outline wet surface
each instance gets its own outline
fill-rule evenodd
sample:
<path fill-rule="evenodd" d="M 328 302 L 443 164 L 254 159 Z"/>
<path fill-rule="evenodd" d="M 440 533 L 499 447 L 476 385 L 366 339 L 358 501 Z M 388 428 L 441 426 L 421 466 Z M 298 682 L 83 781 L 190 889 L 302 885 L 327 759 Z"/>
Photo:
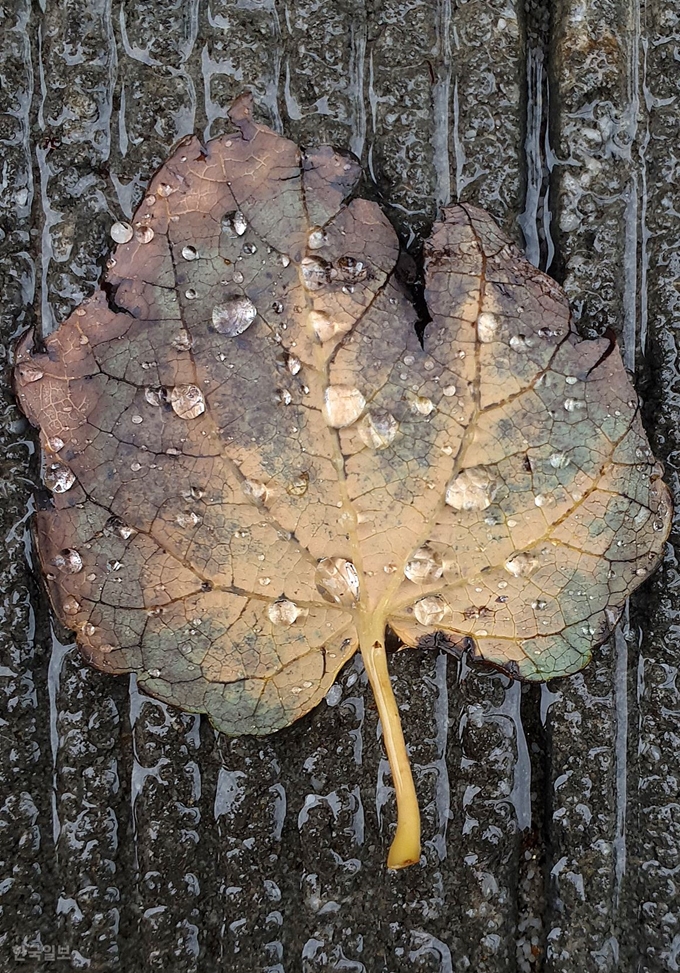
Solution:
<path fill-rule="evenodd" d="M 672 545 L 662 569 L 630 607 L 626 625 L 583 674 L 527 690 L 501 676 L 473 672 L 444 654 L 403 651 L 391 663 L 423 811 L 424 860 L 399 874 L 383 868 L 395 807 L 375 711 L 359 661 L 351 663 L 318 711 L 271 738 L 227 740 L 203 721 L 148 699 L 124 678 L 112 679 L 83 666 L 64 632 L 55 632 L 33 574 L 27 521 L 37 469 L 33 435 L 16 410 L 5 379 L 1 436 L 2 616 L 0 631 L 0 863 L 0 969 L 40 969 L 61 947 L 64 967 L 98 970 L 368 971 L 667 971 L 680 965 L 676 878 L 680 848 L 677 658 L 678 572 Z M 108 254 L 110 224 L 130 216 L 148 178 L 180 136 L 223 132 L 228 105 L 244 85 L 253 88 L 261 118 L 306 145 L 330 141 L 359 155 L 368 171 L 365 191 L 379 200 L 414 255 L 440 204 L 459 198 L 486 206 L 566 286 L 584 333 L 615 329 L 644 399 L 647 429 L 678 497 L 678 171 L 674 151 L 678 90 L 674 57 L 680 38 L 680 4 L 567 0 L 518 8 L 508 2 L 347 2 L 85 3 L 34 5 L 15 0 L 0 11 L 0 136 L 4 166 L 0 213 L 0 323 L 6 360 L 13 336 L 36 320 L 46 334 L 94 287 Z"/>

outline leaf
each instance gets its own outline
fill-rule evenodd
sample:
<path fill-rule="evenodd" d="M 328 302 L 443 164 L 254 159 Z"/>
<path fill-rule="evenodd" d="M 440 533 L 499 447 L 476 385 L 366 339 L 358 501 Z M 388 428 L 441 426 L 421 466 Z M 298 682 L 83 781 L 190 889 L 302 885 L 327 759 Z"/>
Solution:
<path fill-rule="evenodd" d="M 376 204 L 351 195 L 361 173 L 355 163 L 327 147 L 302 153 L 292 142 L 253 122 L 248 97 L 231 109 L 237 131 L 204 145 L 188 138 L 154 177 L 131 226 L 117 223 L 111 232 L 119 241 L 101 287 L 36 351 L 30 334 L 18 346 L 15 378 L 22 409 L 40 429 L 45 481 L 53 499 L 37 516 L 38 550 L 54 607 L 91 663 L 109 672 L 136 672 L 144 689 L 189 711 L 204 712 L 226 734 L 265 734 L 289 724 L 317 704 L 359 645 L 377 701 L 397 793 L 399 821 L 388 863 L 397 868 L 419 859 L 418 807 L 383 647 L 387 626 L 408 646 L 442 646 L 469 653 L 523 679 L 544 680 L 579 670 L 614 625 L 626 597 L 654 569 L 670 528 L 670 500 L 640 423 L 638 404 L 612 339 L 581 341 L 571 327 L 565 296 L 552 280 L 528 264 L 485 213 L 468 205 L 449 207 L 425 246 L 426 299 L 431 317 L 420 346 L 414 305 L 393 274 L 399 250 L 394 230 Z"/>

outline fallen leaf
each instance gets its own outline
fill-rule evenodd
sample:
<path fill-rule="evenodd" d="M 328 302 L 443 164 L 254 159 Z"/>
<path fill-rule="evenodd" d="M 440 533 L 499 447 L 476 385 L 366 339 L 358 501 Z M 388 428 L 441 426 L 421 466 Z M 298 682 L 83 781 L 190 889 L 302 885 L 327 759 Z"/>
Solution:
<path fill-rule="evenodd" d="M 413 303 L 393 274 L 400 247 L 391 225 L 375 203 L 351 195 L 361 173 L 356 163 L 327 147 L 302 153 L 294 143 L 253 122 L 249 98 L 239 98 L 231 112 L 237 131 L 206 144 L 187 138 L 154 177 L 131 224 L 114 224 L 115 251 L 102 284 L 36 351 L 31 333 L 18 344 L 15 383 L 23 411 L 40 430 L 45 484 L 53 496 L 37 516 L 37 548 L 55 609 L 90 662 L 107 672 L 136 672 L 142 688 L 186 710 L 204 713 L 227 734 L 265 734 L 290 724 L 316 705 L 359 646 L 374 690 L 397 794 L 399 823 L 387 864 L 398 868 L 420 859 L 418 806 L 385 658 L 384 635 L 389 626 L 407 646 L 462 648 L 522 679 L 543 680 L 577 671 L 614 626 L 626 597 L 654 569 L 669 531 L 671 502 L 640 422 L 637 400 L 611 339 L 579 340 L 560 287 L 522 258 L 486 213 L 467 205 L 449 207 L 425 246 L 426 299 L 431 317 L 420 346 Z"/>

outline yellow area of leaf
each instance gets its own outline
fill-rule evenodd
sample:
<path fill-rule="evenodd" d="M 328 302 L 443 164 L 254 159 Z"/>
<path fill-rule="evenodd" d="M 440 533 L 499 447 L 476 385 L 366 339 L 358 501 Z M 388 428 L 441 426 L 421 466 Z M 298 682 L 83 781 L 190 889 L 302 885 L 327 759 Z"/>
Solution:
<path fill-rule="evenodd" d="M 38 515 L 38 549 L 55 609 L 92 663 L 110 672 L 135 671 L 146 690 L 189 711 L 204 712 L 226 734 L 269 733 L 304 715 L 323 698 L 341 668 L 360 646 L 377 705 L 398 801 L 398 825 L 387 864 L 396 869 L 420 860 L 419 807 L 383 646 L 388 626 L 408 645 L 465 650 L 521 679 L 547 679 L 580 669 L 614 624 L 626 597 L 655 567 L 670 528 L 670 501 L 639 420 L 638 405 L 616 348 L 608 338 L 582 342 L 571 328 L 565 297 L 552 280 L 528 264 L 486 213 L 466 205 L 448 208 L 425 245 L 426 298 L 431 317 L 420 346 L 413 303 L 393 274 L 399 250 L 393 228 L 375 203 L 350 196 L 360 173 L 355 162 L 326 147 L 304 154 L 292 142 L 253 122 L 249 100 L 239 99 L 231 113 L 237 131 L 203 145 L 188 138 L 153 178 L 133 222 L 133 238 L 116 248 L 104 284 L 36 352 L 29 334 L 18 344 L 15 380 L 22 409 L 40 429 L 44 475 L 53 503 Z"/>

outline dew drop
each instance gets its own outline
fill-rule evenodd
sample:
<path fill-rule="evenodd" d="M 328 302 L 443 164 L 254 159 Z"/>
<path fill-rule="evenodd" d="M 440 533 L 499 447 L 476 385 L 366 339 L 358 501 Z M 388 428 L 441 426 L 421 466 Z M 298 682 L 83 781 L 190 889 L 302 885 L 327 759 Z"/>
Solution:
<path fill-rule="evenodd" d="M 244 280 L 244 274 L 240 271 L 236 270 L 233 274 L 233 281 L 238 284 L 242 284 Z"/>
<path fill-rule="evenodd" d="M 422 599 L 415 603 L 414 608 L 414 614 L 416 619 L 421 625 L 428 626 L 437 625 L 443 620 L 449 609 L 445 601 L 440 596 L 431 596 Z"/>
<path fill-rule="evenodd" d="M 493 342 L 497 337 L 501 327 L 501 321 L 495 314 L 488 312 L 480 313 L 477 323 L 477 336 L 480 342 L 485 343 Z"/>
<path fill-rule="evenodd" d="M 451 397 L 455 396 L 457 390 L 455 385 L 447 385 L 442 390 L 442 394 L 447 397 Z"/>
<path fill-rule="evenodd" d="M 533 601 L 531 604 L 532 609 L 540 611 L 545 609 L 547 606 L 547 602 L 539 599 L 540 600 Z"/>
<path fill-rule="evenodd" d="M 131 422 L 134 424 L 141 424 L 143 421 L 143 417 L 140 415 L 135 414 L 131 418 Z"/>
<path fill-rule="evenodd" d="M 177 187 L 174 187 L 167 183 L 163 182 L 159 184 L 159 185 L 156 191 L 161 197 L 167 198 L 172 194 L 177 191 Z"/>
<path fill-rule="evenodd" d="M 368 414 L 364 417 L 358 427 L 359 436 L 364 444 L 368 447 L 377 450 L 385 449 L 393 442 L 397 435 L 399 428 L 398 422 L 391 413 L 384 411 L 378 411 Z"/>
<path fill-rule="evenodd" d="M 111 237 L 115 243 L 122 244 L 128 243 L 133 238 L 134 232 L 132 225 L 130 223 L 117 221 L 111 226 L 110 233 Z"/>
<path fill-rule="evenodd" d="M 286 406 L 292 404 L 292 396 L 289 390 L 285 389 L 278 389 L 275 394 L 275 401 Z"/>
<path fill-rule="evenodd" d="M 177 524 L 183 529 L 192 528 L 200 524 L 202 519 L 199 515 L 192 511 L 187 512 L 182 512 L 178 513 L 175 519 Z"/>
<path fill-rule="evenodd" d="M 415 396 L 411 402 L 411 413 L 418 414 L 426 416 L 430 415 L 435 408 L 434 404 L 431 399 L 421 396 Z"/>
<path fill-rule="evenodd" d="M 280 260 L 281 264 L 284 268 L 288 267 L 291 261 L 289 256 L 286 254 L 281 254 L 280 256 Z"/>
<path fill-rule="evenodd" d="M 185 291 L 185 297 L 190 300 L 192 300 L 196 299 L 197 295 L 197 291 L 193 288 L 190 288 Z"/>
<path fill-rule="evenodd" d="M 357 420 L 363 411 L 366 401 L 359 389 L 340 385 L 332 385 L 326 388 L 324 395 L 324 417 L 328 425 L 334 428 L 343 428 L 349 426 Z"/>
<path fill-rule="evenodd" d="M 96 632 L 96 627 L 92 623 L 88 622 L 84 622 L 81 626 L 81 632 L 85 637 L 91 638 Z"/>
<path fill-rule="evenodd" d="M 536 556 L 525 552 L 521 552 L 512 556 L 504 563 L 504 567 L 507 572 L 515 577 L 526 577 L 532 574 L 535 569 L 540 565 L 540 559 Z"/>
<path fill-rule="evenodd" d="M 280 600 L 268 606 L 267 613 L 270 620 L 274 625 L 292 625 L 299 616 L 303 614 L 303 610 L 293 602 L 289 600 Z"/>
<path fill-rule="evenodd" d="M 302 471 L 293 478 L 286 488 L 286 492 L 291 496 L 300 497 L 306 493 L 308 489 L 310 477 L 308 472 Z"/>
<path fill-rule="evenodd" d="M 566 453 L 562 452 L 555 452 L 549 458 L 550 466 L 556 469 L 562 469 L 569 465 L 570 460 Z"/>
<path fill-rule="evenodd" d="M 43 371 L 34 364 L 29 362 L 19 363 L 17 367 L 17 372 L 21 381 L 26 384 L 32 383 L 42 379 L 44 374 Z"/>
<path fill-rule="evenodd" d="M 192 419 L 196 418 L 205 412 L 205 400 L 202 392 L 196 385 L 178 385 L 168 390 L 168 395 L 169 401 L 175 413 L 182 419 Z"/>
<path fill-rule="evenodd" d="M 182 351 L 186 351 L 190 350 L 193 344 L 193 340 L 190 334 L 186 330 L 182 329 L 172 339 L 171 343 L 175 349 Z"/>
<path fill-rule="evenodd" d="M 315 582 L 317 589 L 324 599 L 333 604 L 343 605 L 349 607 L 358 603 L 360 591 L 359 578 L 354 564 L 350 561 L 340 557 L 322 558 L 317 565 L 315 576 Z"/>
<path fill-rule="evenodd" d="M 326 243 L 326 233 L 321 229 L 317 228 L 310 233 L 308 237 L 308 247 L 313 250 L 322 248 Z"/>
<path fill-rule="evenodd" d="M 58 494 L 62 494 L 68 491 L 74 485 L 76 478 L 71 469 L 63 464 L 59 463 L 54 463 L 47 466 L 44 476 L 44 482 L 46 487 L 54 493 Z"/>
<path fill-rule="evenodd" d="M 65 444 L 63 440 L 59 437 L 51 437 L 46 440 L 46 445 L 49 450 L 56 453 L 63 449 Z"/>
<path fill-rule="evenodd" d="M 277 314 L 281 314 L 284 310 L 284 306 L 282 302 L 274 301 L 271 306 L 273 311 Z"/>
<path fill-rule="evenodd" d="M 261 505 L 265 503 L 268 493 L 267 487 L 261 482 L 256 480 L 246 479 L 241 483 L 241 488 L 247 499 L 256 505 Z"/>
<path fill-rule="evenodd" d="M 566 398 L 563 404 L 564 409 L 569 412 L 573 412 L 578 410 L 585 409 L 587 406 L 585 400 L 570 398 Z"/>
<path fill-rule="evenodd" d="M 197 249 L 192 246 L 188 245 L 183 247 L 181 252 L 182 256 L 185 260 L 192 261 L 198 259 L 199 255 Z"/>
<path fill-rule="evenodd" d="M 404 573 L 407 579 L 418 584 L 430 583 L 442 577 L 443 567 L 441 556 L 427 544 L 416 550 L 404 567 Z"/>
<path fill-rule="evenodd" d="M 227 336 L 233 337 L 246 331 L 254 321 L 257 315 L 256 307 L 250 299 L 243 295 L 233 295 L 228 297 L 220 304 L 214 307 L 212 313 L 212 322 L 216 331 Z"/>
<path fill-rule="evenodd" d="M 498 488 L 496 479 L 483 467 L 473 467 L 462 471 L 448 484 L 445 498 L 446 504 L 457 510 L 471 511 L 487 509 L 492 503 Z"/>
<path fill-rule="evenodd" d="M 301 366 L 300 359 L 293 355 L 287 355 L 286 364 L 287 369 L 292 375 L 296 375 L 300 372 Z"/>
<path fill-rule="evenodd" d="M 314 257 L 304 257 L 300 263 L 300 273 L 302 284 L 307 290 L 314 291 L 318 290 L 328 282 L 328 268 L 325 262 L 318 258 Z"/>
<path fill-rule="evenodd" d="M 70 615 L 75 615 L 80 611 L 81 607 L 80 603 L 73 597 L 69 596 L 63 601 L 62 608 L 65 614 Z"/>
<path fill-rule="evenodd" d="M 308 322 L 320 342 L 325 342 L 340 334 L 345 333 L 351 329 L 352 324 L 343 325 L 332 319 L 326 312 L 320 311 L 310 311 L 308 315 Z"/>
<path fill-rule="evenodd" d="M 228 213 L 224 216 L 221 223 L 223 232 L 228 235 L 233 236 L 242 236 L 246 231 L 248 226 L 247 221 L 244 215 L 239 209 Z"/>
<path fill-rule="evenodd" d="M 350 256 L 344 256 L 339 258 L 336 265 L 341 279 L 348 284 L 354 284 L 364 280 L 368 274 L 368 269 L 363 261 Z"/>
<path fill-rule="evenodd" d="M 154 230 L 149 226 L 145 224 L 139 224 L 135 231 L 135 239 L 141 244 L 147 244 L 151 242 L 155 235 Z"/>
<path fill-rule="evenodd" d="M 73 574 L 80 572 L 83 567 L 83 562 L 79 553 L 74 549 L 66 548 L 56 555 L 52 562 L 59 570 Z"/>
<path fill-rule="evenodd" d="M 248 255 L 252 255 L 257 252 L 257 248 L 255 244 L 244 244 L 242 248 L 243 254 Z"/>

